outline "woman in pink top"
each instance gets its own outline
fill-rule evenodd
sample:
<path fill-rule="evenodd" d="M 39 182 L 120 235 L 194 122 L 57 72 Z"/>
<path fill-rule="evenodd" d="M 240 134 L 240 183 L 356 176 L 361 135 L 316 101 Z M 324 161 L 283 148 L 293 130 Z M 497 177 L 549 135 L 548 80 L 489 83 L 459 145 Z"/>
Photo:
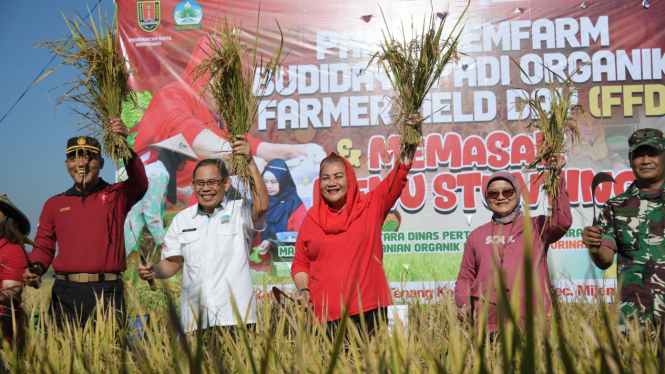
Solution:
<path fill-rule="evenodd" d="M 572 220 L 570 204 L 565 181 L 562 175 L 559 196 L 552 204 L 552 215 L 550 221 L 543 215 L 531 218 L 532 258 L 534 279 L 525 280 L 523 266 L 525 249 L 524 236 L 524 219 L 520 204 L 520 186 L 515 176 L 507 172 L 498 172 L 491 175 L 485 187 L 485 197 L 488 207 L 493 213 L 491 221 L 479 227 L 471 232 L 466 243 L 460 270 L 455 288 L 455 297 L 458 308 L 458 316 L 462 319 L 469 317 L 473 309 L 474 314 L 481 313 L 485 306 L 482 300 L 488 300 L 489 313 L 488 318 L 489 331 L 498 332 L 498 319 L 495 304 L 497 300 L 496 295 L 497 272 L 507 285 L 508 297 L 512 297 L 513 292 L 519 292 L 521 301 L 521 319 L 525 319 L 525 296 L 524 287 L 525 281 L 534 283 L 534 312 L 542 307 L 549 318 L 551 304 L 550 279 L 547 262 L 547 252 L 550 244 L 559 240 L 571 226 Z M 561 161 L 552 160 L 553 172 L 561 173 Z M 521 278 L 519 284 L 514 283 L 517 277 Z"/>

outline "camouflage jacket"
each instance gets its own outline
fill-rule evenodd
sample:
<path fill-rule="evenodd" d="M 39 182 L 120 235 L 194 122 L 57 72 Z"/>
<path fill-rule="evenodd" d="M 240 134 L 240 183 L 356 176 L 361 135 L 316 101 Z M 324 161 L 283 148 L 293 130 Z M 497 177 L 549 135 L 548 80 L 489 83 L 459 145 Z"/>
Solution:
<path fill-rule="evenodd" d="M 622 313 L 627 319 L 638 318 L 643 324 L 648 320 L 662 322 L 665 317 L 665 250 L 664 227 L 665 207 L 663 191 L 665 183 L 658 193 L 650 197 L 640 193 L 635 181 L 624 193 L 608 201 L 604 206 L 598 220 L 598 225 L 604 228 L 601 244 L 617 252 L 617 272 L 620 289 L 621 301 L 620 305 Z M 623 316 L 620 323 L 625 323 Z"/>

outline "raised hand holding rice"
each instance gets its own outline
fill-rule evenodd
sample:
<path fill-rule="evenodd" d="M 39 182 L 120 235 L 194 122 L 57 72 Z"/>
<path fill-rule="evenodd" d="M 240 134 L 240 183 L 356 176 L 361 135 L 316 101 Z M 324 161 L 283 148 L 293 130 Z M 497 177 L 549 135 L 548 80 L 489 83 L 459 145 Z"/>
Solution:
<path fill-rule="evenodd" d="M 71 88 L 57 100 L 56 106 L 64 102 L 74 102 L 73 111 L 81 115 L 81 120 L 77 125 L 85 129 L 88 134 L 94 137 L 101 137 L 105 155 L 117 164 L 118 160 L 131 158 L 131 150 L 126 141 L 126 134 L 111 130 L 121 116 L 123 102 L 136 103 L 136 96 L 132 94 L 128 81 L 131 75 L 136 74 L 136 70 L 122 54 L 119 49 L 117 35 L 99 9 L 97 24 L 94 20 L 86 21 L 77 13 L 71 18 L 62 15 L 72 36 L 64 39 L 36 44 L 49 48 L 51 52 L 63 58 L 65 62 L 41 76 L 35 83 L 39 81 L 61 66 L 70 66 L 76 68 L 80 74 L 65 85 Z"/>
<path fill-rule="evenodd" d="M 551 173 L 553 164 L 548 161 L 555 157 L 563 158 L 570 147 L 580 140 L 580 133 L 577 121 L 578 115 L 583 115 L 588 122 L 585 111 L 582 105 L 577 103 L 578 93 L 583 90 L 574 86 L 572 79 L 579 69 L 574 70 L 565 80 L 545 66 L 546 74 L 552 74 L 546 89 L 549 94 L 549 108 L 539 100 L 543 96 L 539 93 L 543 88 L 536 89 L 532 96 L 523 88 L 524 95 L 519 103 L 520 113 L 520 119 L 526 110 L 531 120 L 526 129 L 541 131 L 542 141 L 539 146 L 532 162 L 525 167 L 525 172 L 532 171 L 537 172 L 537 177 L 541 180 L 545 194 L 553 200 L 557 198 L 561 182 L 560 171 Z M 560 87 L 556 87 L 554 83 L 557 79 L 562 82 Z M 521 72 L 526 75 L 524 71 L 520 68 Z"/>
<path fill-rule="evenodd" d="M 234 156 L 244 156 L 248 165 L 255 161 L 254 160 L 251 151 L 251 147 L 248 141 L 246 135 L 237 135 L 238 141 L 236 141 L 231 145 L 233 146 L 232 150 Z"/>
<path fill-rule="evenodd" d="M 259 32 L 257 19 L 256 37 L 252 46 L 248 46 L 242 43 L 240 39 L 242 33 L 241 28 L 224 18 L 208 37 L 208 44 L 212 53 L 196 68 L 194 80 L 205 75 L 209 82 L 202 90 L 201 95 L 207 93 L 211 94 L 218 109 L 221 113 L 231 141 L 236 142 L 243 136 L 247 135 L 258 114 L 260 102 L 270 81 L 272 80 L 282 60 L 282 51 L 284 38 L 280 28 L 280 43 L 270 60 L 264 65 L 263 58 L 258 56 L 258 48 Z M 248 163 L 251 159 L 251 153 L 250 158 L 234 156 L 231 162 L 230 172 L 238 176 L 239 184 L 245 188 L 254 188 L 254 180 Z"/>
<path fill-rule="evenodd" d="M 440 75 L 448 64 L 459 60 L 458 44 L 462 29 L 460 23 L 468 8 L 468 4 L 446 38 L 442 33 L 448 17 L 443 17 L 437 26 L 436 18 L 433 14 L 428 21 L 424 23 L 420 34 L 412 25 L 412 38 L 408 41 L 403 28 L 401 42 L 391 33 L 384 15 L 384 21 L 386 28 L 383 34 L 384 39 L 380 46 L 380 51 L 374 54 L 368 65 L 376 64 L 386 71 L 395 92 L 392 102 L 395 112 L 393 120 L 395 126 L 392 130 L 400 134 L 400 144 L 419 146 L 422 135 L 422 126 L 424 119 L 420 113 L 422 106 L 427 94 L 434 85 L 438 83 Z"/>

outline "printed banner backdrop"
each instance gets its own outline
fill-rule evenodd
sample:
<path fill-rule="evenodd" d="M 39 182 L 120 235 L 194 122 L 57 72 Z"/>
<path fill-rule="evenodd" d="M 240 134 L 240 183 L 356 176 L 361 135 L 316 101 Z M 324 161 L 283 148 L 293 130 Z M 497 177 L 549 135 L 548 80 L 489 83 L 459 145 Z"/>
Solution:
<path fill-rule="evenodd" d="M 647 9 L 638 1 L 540 1 L 472 0 L 463 21 L 462 59 L 445 70 L 423 106 L 425 136 L 409 177 L 409 183 L 384 225 L 384 267 L 397 295 L 426 297 L 425 292 L 435 295 L 456 280 L 467 235 L 492 216 L 483 201 L 483 181 L 495 170 L 513 171 L 524 185 L 522 196 L 528 199 L 532 215 L 545 214 L 549 204 L 531 175 L 521 171 L 533 158 L 540 134 L 527 130 L 529 112 L 521 116 L 514 103 L 524 90 L 547 101 L 547 90 L 536 91 L 554 78 L 543 66 L 564 77 L 579 69 L 572 80 L 583 90 L 577 99 L 587 110 L 589 127 L 580 119 L 582 142 L 568 151 L 565 177 L 573 208 L 573 227 L 564 238 L 550 246 L 548 261 L 555 291 L 562 296 L 614 294 L 615 266 L 604 272 L 593 266 L 581 241 L 582 228 L 591 223 L 592 208 L 623 192 L 634 179 L 627 160 L 627 137 L 636 129 L 646 127 L 663 129 L 665 110 L 663 76 L 665 69 L 665 32 L 658 26 L 665 14 L 657 0 Z M 252 261 L 256 284 L 291 284 L 290 269 L 297 232 L 316 192 L 312 191 L 321 161 L 328 152 L 336 151 L 354 164 L 363 193 L 370 191 L 388 174 L 399 139 L 390 135 L 391 85 L 384 70 L 367 64 L 381 42 L 386 24 L 395 35 L 417 29 L 432 15 L 453 27 L 468 2 L 390 1 L 372 2 L 350 1 L 246 1 L 172 0 L 150 1 L 116 0 L 119 36 L 124 53 L 139 72 L 131 83 L 138 96 L 139 108 L 125 107 L 123 119 L 131 129 L 131 141 L 146 165 L 156 162 L 159 152 L 150 146 L 180 134 L 199 157 L 216 157 L 229 150 L 220 116 L 206 97 L 197 96 L 206 78 L 194 79 L 193 70 L 206 56 L 206 36 L 217 21 L 230 16 L 245 43 L 253 45 L 258 23 L 259 50 L 269 59 L 280 41 L 280 26 L 288 53 L 280 73 L 267 87 L 258 121 L 250 132 L 254 154 L 260 164 L 287 165 L 264 175 L 272 194 L 297 190 L 297 205 L 273 216 L 268 235 L 254 239 Z M 189 185 L 194 162 L 183 167 L 169 169 L 170 180 L 177 180 L 177 198 L 170 199 L 164 218 L 165 225 L 180 210 L 194 202 Z M 612 174 L 618 183 L 600 185 L 592 202 L 590 182 L 599 170 Z"/>

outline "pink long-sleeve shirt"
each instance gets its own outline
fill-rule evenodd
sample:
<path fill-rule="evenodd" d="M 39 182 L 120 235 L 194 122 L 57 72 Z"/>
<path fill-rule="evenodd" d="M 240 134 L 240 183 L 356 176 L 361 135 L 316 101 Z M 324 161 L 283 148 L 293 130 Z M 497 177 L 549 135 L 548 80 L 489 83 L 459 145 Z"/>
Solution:
<path fill-rule="evenodd" d="M 525 252 L 524 233 L 524 216 L 518 218 L 511 230 L 511 223 L 505 225 L 491 222 L 477 228 L 470 233 L 465 246 L 461 267 L 455 287 L 455 298 L 458 306 L 464 304 L 473 305 L 475 313 L 482 313 L 485 304 L 482 300 L 488 300 L 496 304 L 497 298 L 495 287 L 500 261 L 499 252 L 505 244 L 503 267 L 509 269 L 509 286 L 508 297 L 511 298 L 514 292 L 520 292 L 521 308 L 521 317 L 524 321 L 526 308 L 524 286 L 525 282 L 532 282 L 534 289 L 534 312 L 543 307 L 549 319 L 551 304 L 551 288 L 547 260 L 547 253 L 550 244 L 559 240 L 572 225 L 572 217 L 570 203 L 565 180 L 562 179 L 558 199 L 553 202 L 551 220 L 547 221 L 545 216 L 531 217 L 532 259 L 533 278 L 525 281 L 524 272 L 524 256 Z M 488 321 L 488 331 L 498 331 L 498 320 L 496 308 L 493 304 L 487 304 L 489 308 Z M 519 274 L 520 284 L 514 283 Z M 494 241 L 498 242 L 495 248 Z"/>

